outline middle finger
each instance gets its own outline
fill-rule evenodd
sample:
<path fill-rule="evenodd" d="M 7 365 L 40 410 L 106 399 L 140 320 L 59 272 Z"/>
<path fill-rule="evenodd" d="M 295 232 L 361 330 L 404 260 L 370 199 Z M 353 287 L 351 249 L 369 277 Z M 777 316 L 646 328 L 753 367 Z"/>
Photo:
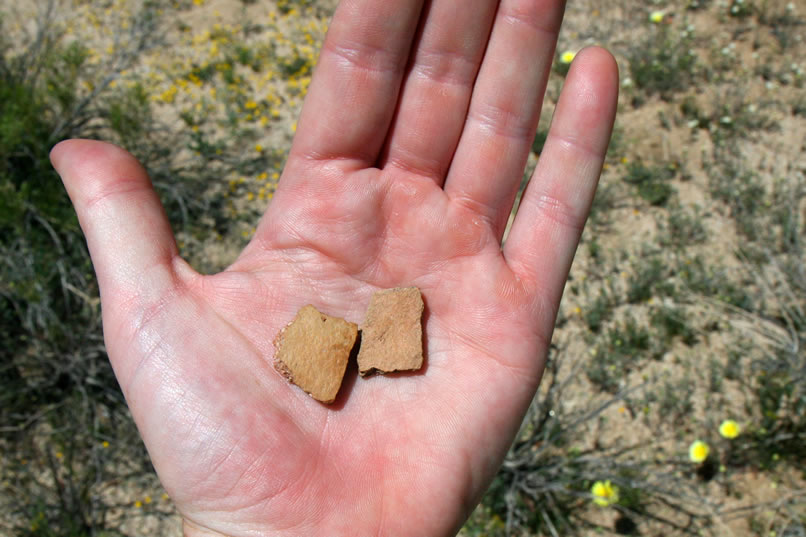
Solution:
<path fill-rule="evenodd" d="M 488 0 L 473 2 L 471 8 L 467 3 L 454 0 L 433 0 L 424 7 L 420 31 L 416 41 L 399 100 L 395 118 L 378 166 L 390 165 L 431 178 L 441 186 L 458 142 L 466 116 L 474 83 L 486 46 L 498 1 Z"/>

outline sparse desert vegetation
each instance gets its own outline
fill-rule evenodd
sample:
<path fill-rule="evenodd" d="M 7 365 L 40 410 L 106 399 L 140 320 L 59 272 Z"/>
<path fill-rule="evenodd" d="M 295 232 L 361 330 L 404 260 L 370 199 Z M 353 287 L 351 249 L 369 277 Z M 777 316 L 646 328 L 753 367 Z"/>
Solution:
<path fill-rule="evenodd" d="M 789 536 L 806 535 L 806 259 L 804 244 L 806 213 L 806 4 L 780 0 L 624 0 L 612 2 L 570 1 L 526 178 L 539 158 L 563 80 L 575 53 L 588 44 L 603 44 L 617 56 L 622 74 L 619 113 L 597 197 L 565 289 L 546 373 L 536 399 L 501 470 L 460 534 L 467 536 L 591 535 L 595 534 Z M 23 536 L 179 535 L 173 504 L 159 485 L 104 353 L 97 286 L 76 217 L 47 156 L 53 144 L 68 137 L 93 137 L 116 142 L 135 154 L 147 167 L 172 220 L 183 256 L 202 273 L 223 269 L 249 240 L 258 218 L 272 198 L 335 1 L 297 0 L 38 0 L 27 3 L 4 0 L 0 8 L 0 365 L 0 533 Z"/>

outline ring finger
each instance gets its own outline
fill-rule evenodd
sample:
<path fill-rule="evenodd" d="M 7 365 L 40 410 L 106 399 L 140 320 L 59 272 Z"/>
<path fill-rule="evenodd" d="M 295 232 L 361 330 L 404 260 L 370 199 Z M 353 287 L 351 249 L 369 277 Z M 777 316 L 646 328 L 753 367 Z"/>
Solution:
<path fill-rule="evenodd" d="M 536 128 L 564 9 L 564 2 L 559 0 L 501 0 L 490 39 L 473 92 L 464 128 L 445 183 L 445 191 L 455 201 L 466 205 L 486 219 L 500 238 L 519 185 Z"/>

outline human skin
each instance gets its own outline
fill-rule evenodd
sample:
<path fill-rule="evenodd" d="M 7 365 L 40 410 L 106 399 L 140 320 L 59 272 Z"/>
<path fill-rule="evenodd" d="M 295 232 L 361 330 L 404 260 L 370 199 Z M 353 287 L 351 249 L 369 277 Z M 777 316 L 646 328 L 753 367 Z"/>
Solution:
<path fill-rule="evenodd" d="M 479 500 L 502 461 L 540 381 L 562 290 L 595 190 L 615 115 L 619 73 L 610 53 L 593 47 L 579 52 L 566 79 L 545 146 L 504 245 L 502 239 L 535 132 L 565 3 L 552 0 L 480 0 L 469 4 L 448 0 L 343 0 L 334 17 L 298 124 L 297 133 L 276 193 L 249 244 L 231 266 L 217 275 L 199 275 L 181 258 L 162 207 L 143 168 L 125 151 L 106 143 L 82 140 L 63 141 L 51 153 L 84 230 L 100 286 L 105 340 L 109 358 L 162 483 L 184 518 L 186 535 L 269 536 L 435 536 L 455 534 Z M 426 305 L 424 324 L 426 366 L 419 373 L 357 379 L 351 371 L 334 405 L 319 404 L 272 370 L 273 339 L 303 305 L 312 304 L 322 312 L 360 324 L 373 291 L 400 286 L 419 286 Z"/>

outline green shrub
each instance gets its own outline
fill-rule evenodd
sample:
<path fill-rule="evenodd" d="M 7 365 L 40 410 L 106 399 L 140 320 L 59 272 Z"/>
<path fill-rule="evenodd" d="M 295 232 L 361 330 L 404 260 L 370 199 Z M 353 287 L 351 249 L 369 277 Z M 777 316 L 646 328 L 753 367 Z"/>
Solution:
<path fill-rule="evenodd" d="M 664 305 L 653 309 L 650 315 L 650 324 L 653 330 L 653 334 L 657 335 L 664 342 L 665 346 L 669 345 L 672 339 L 679 337 L 686 345 L 690 346 L 697 342 L 696 333 L 687 322 L 687 318 L 685 310 L 681 307 L 669 306 Z"/>
<path fill-rule="evenodd" d="M 674 291 L 674 285 L 670 278 L 672 271 L 668 261 L 663 258 L 659 253 L 646 252 L 640 254 L 640 258 L 636 260 L 633 272 L 629 276 L 627 284 L 626 298 L 629 303 L 634 304 L 645 302 L 657 295 L 671 295 Z"/>
<path fill-rule="evenodd" d="M 668 100 L 672 94 L 688 89 L 697 75 L 698 61 L 693 51 L 693 39 L 689 32 L 681 32 L 677 29 L 667 25 L 659 25 L 652 28 L 646 37 L 632 46 L 628 54 L 630 75 L 637 88 L 644 90 L 648 95 L 657 94 Z"/>
<path fill-rule="evenodd" d="M 51 399 L 71 392 L 84 371 L 60 365 L 62 356 L 82 355 L 92 341 L 100 342 L 97 304 L 90 298 L 97 295 L 88 254 L 71 204 L 48 160 L 49 150 L 57 141 L 73 133 L 58 130 L 62 118 L 78 99 L 67 90 L 75 90 L 83 56 L 74 45 L 63 48 L 53 47 L 30 65 L 17 58 L 6 59 L 0 70 L 0 188 L 3 194 L 0 203 L 0 256 L 4 261 L 0 268 L 1 290 L 0 317 L 4 320 L 0 348 L 9 353 L 7 362 L 16 365 L 5 370 L 6 380 L 13 384 L 4 390 L 0 422 L 14 426 L 27 421 L 31 411 L 30 398 Z M 32 356 L 36 356 L 34 375 L 30 374 Z M 60 84 L 59 91 L 50 91 L 50 85 Z"/>
<path fill-rule="evenodd" d="M 586 370 L 587 377 L 595 385 L 604 391 L 613 394 L 622 389 L 625 377 L 628 373 L 636 368 L 649 354 L 651 340 L 649 332 L 632 318 L 627 318 L 624 322 L 608 331 L 606 336 L 595 348 L 595 353 L 591 363 Z"/>
<path fill-rule="evenodd" d="M 755 11 L 755 7 L 750 0 L 732 0 L 728 8 L 728 13 L 731 17 L 740 18 L 745 18 L 751 16 Z"/>
<path fill-rule="evenodd" d="M 649 167 L 642 162 L 637 161 L 629 163 L 623 180 L 629 184 L 634 185 L 639 196 L 651 205 L 660 206 L 665 205 L 674 193 L 675 189 L 669 182 L 676 174 L 676 169 L 670 165 L 662 165 Z"/>
<path fill-rule="evenodd" d="M 548 127 L 540 127 L 537 131 L 531 147 L 532 152 L 536 154 L 536 155 L 540 155 L 547 140 L 549 131 Z"/>
<path fill-rule="evenodd" d="M 7 34 L 0 24 L 0 260 L 0 412 L 4 500 L 9 500 L 2 513 L 19 535 L 88 537 L 110 531 L 110 508 L 101 498 L 103 486 L 135 468 L 148 467 L 148 460 L 106 356 L 101 329 L 98 291 L 85 241 L 68 197 L 48 158 L 51 147 L 65 138 L 94 136 L 102 131 L 134 146 L 132 150 L 144 149 L 151 126 L 147 100 L 141 86 L 113 98 L 109 83 L 155 36 L 153 22 L 156 8 L 147 6 L 128 21 L 141 34 L 101 68 L 87 64 L 88 49 L 60 34 L 53 3 L 44 4 L 45 9 L 30 40 L 11 45 L 1 39 Z"/>
<path fill-rule="evenodd" d="M 602 289 L 592 303 L 585 310 L 583 316 L 589 330 L 594 333 L 598 333 L 601 329 L 604 323 L 611 317 L 614 304 L 613 298 L 607 290 Z"/>
<path fill-rule="evenodd" d="M 696 207 L 690 212 L 677 205 L 672 203 L 664 220 L 659 223 L 659 244 L 682 251 L 694 245 L 700 244 L 706 241 L 707 235 L 700 209 Z"/>

